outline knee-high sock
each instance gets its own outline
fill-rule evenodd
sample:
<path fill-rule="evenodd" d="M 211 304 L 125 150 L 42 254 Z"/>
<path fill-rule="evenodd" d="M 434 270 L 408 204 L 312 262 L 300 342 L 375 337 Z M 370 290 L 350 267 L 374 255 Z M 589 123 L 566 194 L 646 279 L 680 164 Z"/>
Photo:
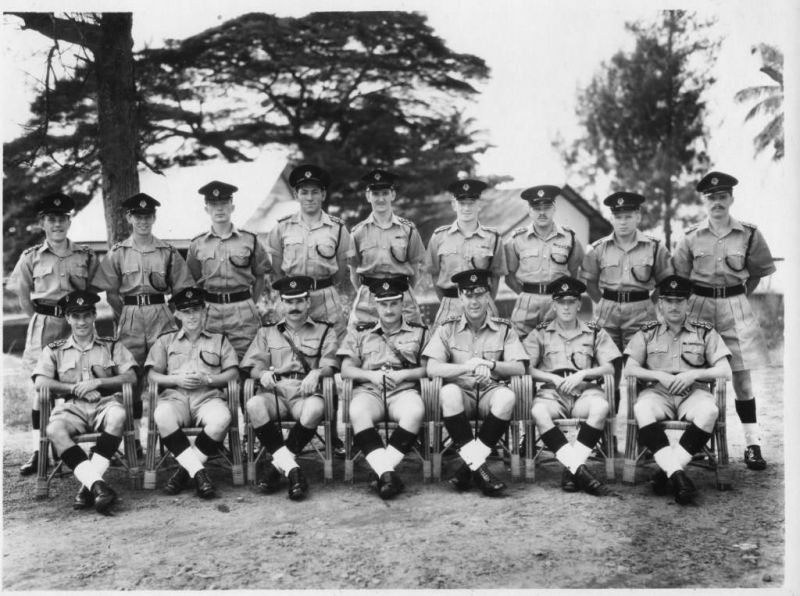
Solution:
<path fill-rule="evenodd" d="M 691 460 L 693 455 L 701 450 L 711 436 L 709 433 L 701 429 L 692 423 L 687 430 L 682 434 L 677 445 L 673 446 L 673 452 L 676 465 L 683 469 L 688 465 Z"/>
<path fill-rule="evenodd" d="M 565 435 L 558 427 L 555 426 L 541 435 L 542 442 L 555 455 L 557 460 L 573 472 L 579 467 L 574 465 L 574 452 Z"/>
<path fill-rule="evenodd" d="M 652 423 L 639 429 L 639 442 L 651 451 L 657 464 L 669 477 L 676 471 L 681 469 L 675 460 L 674 453 L 670 446 L 667 435 L 658 423 Z"/>
<path fill-rule="evenodd" d="M 313 437 L 316 432 L 316 427 L 312 428 L 308 428 L 297 422 L 290 431 L 285 443 L 288 450 L 296 455 L 301 453 L 303 449 Z"/>
<path fill-rule="evenodd" d="M 597 429 L 586 423 L 582 423 L 578 432 L 577 439 L 573 445 L 573 464 L 575 468 L 573 472 L 581 465 L 585 463 L 603 433 L 603 429 Z"/>
<path fill-rule="evenodd" d="M 81 447 L 77 445 L 73 445 L 61 454 L 62 459 L 73 471 L 74 476 L 85 486 L 91 488 L 94 483 L 102 480 L 102 478 L 88 459 L 85 453 Z"/>
<path fill-rule="evenodd" d="M 203 469 L 203 465 L 197 455 L 197 450 L 193 449 L 188 439 L 180 428 L 171 434 L 162 438 L 162 442 L 167 449 L 172 452 L 178 462 L 189 474 L 193 478 L 197 472 Z"/>
<path fill-rule="evenodd" d="M 393 469 L 390 463 L 382 440 L 379 433 L 374 427 L 370 427 L 361 431 L 354 436 L 354 445 L 365 454 L 365 458 L 378 476 Z"/>
<path fill-rule="evenodd" d="M 411 451 L 416 440 L 417 434 L 398 426 L 389 438 L 389 443 L 385 450 L 388 458 L 388 462 L 394 470 L 400 464 L 407 453 Z"/>
<path fill-rule="evenodd" d="M 748 400 L 735 400 L 735 406 L 737 414 L 741 421 L 745 437 L 745 443 L 747 446 L 752 445 L 761 445 L 760 432 L 759 425 L 757 421 L 756 408 L 756 403 L 755 398 Z"/>

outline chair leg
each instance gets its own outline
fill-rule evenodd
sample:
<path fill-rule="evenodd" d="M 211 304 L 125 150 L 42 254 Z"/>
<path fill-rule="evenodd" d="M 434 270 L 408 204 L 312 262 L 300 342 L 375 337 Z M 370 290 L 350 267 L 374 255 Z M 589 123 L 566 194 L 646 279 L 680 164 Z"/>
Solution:
<path fill-rule="evenodd" d="M 520 436 L 520 422 L 512 419 L 510 427 L 510 439 L 511 445 L 509 446 L 511 470 L 511 481 L 518 482 L 522 480 L 521 467 L 521 459 L 519 450 Z"/>
<path fill-rule="evenodd" d="M 419 434 L 422 445 L 422 464 L 423 482 L 426 483 L 430 482 L 432 478 L 432 469 L 431 452 L 430 439 L 427 425 L 423 423 Z"/>
<path fill-rule="evenodd" d="M 244 484 L 244 472 L 242 460 L 241 442 L 239 434 L 238 421 L 229 428 L 229 446 L 231 453 L 231 463 L 232 479 L 233 485 L 240 486 Z"/>
<path fill-rule="evenodd" d="M 49 441 L 43 428 L 40 434 L 39 449 L 39 454 L 37 472 L 37 478 L 36 491 L 35 495 L 37 499 L 46 499 L 49 494 L 49 480 L 47 472 L 47 468 L 49 456 Z"/>
<path fill-rule="evenodd" d="M 354 459 L 353 446 L 353 430 L 352 426 L 349 422 L 345 424 L 345 433 L 344 442 L 345 446 L 344 469 L 344 478 L 345 482 L 354 482 L 354 464 L 353 457 Z"/>
<path fill-rule="evenodd" d="M 527 422 L 525 425 L 525 442 L 524 467 L 525 481 L 530 483 L 535 482 L 535 459 L 536 437 L 535 424 L 531 422 Z"/>
<path fill-rule="evenodd" d="M 333 447 L 333 434 L 331 426 L 332 423 L 328 420 L 323 420 L 324 444 L 324 458 L 323 462 L 324 470 L 324 483 L 331 483 L 333 480 L 333 468 L 334 464 Z"/>
<path fill-rule="evenodd" d="M 614 483 L 616 478 L 615 461 L 615 454 L 613 425 L 607 421 L 605 433 L 606 444 L 605 463 L 605 474 L 607 482 Z"/>
<path fill-rule="evenodd" d="M 716 481 L 717 489 L 723 491 L 731 490 L 733 485 L 733 477 L 732 470 L 729 465 L 729 458 L 727 446 L 726 428 L 725 423 L 717 423 L 713 436 L 715 440 L 717 459 L 716 464 Z"/>
<path fill-rule="evenodd" d="M 639 456 L 637 443 L 638 437 L 638 426 L 629 419 L 627 427 L 626 438 L 625 456 L 623 470 L 623 483 L 632 485 L 636 483 L 636 470 Z"/>

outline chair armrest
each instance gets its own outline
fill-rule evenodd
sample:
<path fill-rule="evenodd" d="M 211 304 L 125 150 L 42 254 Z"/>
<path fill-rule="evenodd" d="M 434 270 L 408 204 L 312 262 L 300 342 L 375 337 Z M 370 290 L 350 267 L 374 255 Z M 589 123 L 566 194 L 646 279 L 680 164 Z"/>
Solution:
<path fill-rule="evenodd" d="M 425 420 L 437 423 L 441 421 L 440 393 L 442 385 L 442 379 L 439 377 L 430 378 L 424 377 L 420 381 L 421 396 L 425 407 Z"/>
<path fill-rule="evenodd" d="M 723 377 L 715 379 L 713 386 L 713 392 L 719 412 L 719 419 L 725 422 L 726 402 L 726 393 L 727 379 Z"/>
<path fill-rule="evenodd" d="M 334 376 L 322 377 L 322 393 L 325 406 L 325 410 L 324 419 L 329 421 L 333 424 L 336 424 L 336 420 L 332 420 L 334 409 L 334 400 L 336 393 L 336 384 Z"/>
<path fill-rule="evenodd" d="M 530 415 L 531 411 L 535 385 L 530 375 L 512 376 L 510 386 L 516 397 L 515 402 L 514 411 L 512 417 L 513 420 L 526 420 Z"/>
<path fill-rule="evenodd" d="M 238 429 L 239 394 L 239 378 L 228 381 L 226 392 L 226 396 L 229 409 L 231 413 L 231 425 Z"/>

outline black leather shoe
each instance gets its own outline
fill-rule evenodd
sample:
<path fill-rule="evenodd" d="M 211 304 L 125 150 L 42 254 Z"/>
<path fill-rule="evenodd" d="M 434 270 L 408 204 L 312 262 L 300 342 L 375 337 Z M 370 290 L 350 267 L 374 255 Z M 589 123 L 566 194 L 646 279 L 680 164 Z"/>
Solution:
<path fill-rule="evenodd" d="M 762 456 L 760 446 L 758 445 L 749 445 L 744 452 L 744 460 L 748 469 L 758 471 L 763 470 L 767 467 L 767 463 Z"/>
<path fill-rule="evenodd" d="M 472 472 L 473 480 L 477 487 L 487 496 L 497 496 L 506 488 L 506 484 L 497 478 L 489 469 L 486 464 L 482 464 L 478 469 Z"/>
<path fill-rule="evenodd" d="M 671 475 L 670 479 L 672 482 L 676 502 L 682 505 L 688 504 L 692 502 L 696 493 L 696 488 L 692 482 L 683 470 L 678 470 Z"/>
<path fill-rule="evenodd" d="M 403 488 L 402 482 L 401 482 L 395 471 L 387 471 L 382 474 L 378 480 L 377 487 L 379 496 L 385 500 L 389 500 L 401 492 Z"/>
<path fill-rule="evenodd" d="M 299 466 L 291 469 L 288 474 L 289 487 L 288 491 L 288 495 L 291 500 L 299 501 L 306 497 L 308 490 L 308 484 L 300 467 Z"/>
<path fill-rule="evenodd" d="M 109 513 L 111 508 L 117 499 L 117 493 L 107 484 L 101 480 L 93 483 L 91 488 L 91 492 L 94 498 L 94 503 L 95 509 L 98 513 L 105 514 Z"/>
<path fill-rule="evenodd" d="M 574 474 L 578 487 L 589 494 L 596 496 L 610 496 L 614 494 L 605 484 L 592 476 L 585 464 L 581 464 Z"/>
<path fill-rule="evenodd" d="M 91 490 L 82 485 L 75 498 L 73 504 L 73 510 L 82 510 L 90 508 L 95 505 L 95 497 Z"/>
<path fill-rule="evenodd" d="M 171 495 L 176 495 L 180 493 L 186 485 L 190 477 L 188 472 L 183 467 L 179 467 L 177 471 L 169 478 L 163 489 L 166 494 Z"/>
<path fill-rule="evenodd" d="M 660 469 L 655 472 L 651 478 L 651 483 L 654 493 L 660 496 L 666 495 L 670 493 L 669 479 L 663 470 Z"/>
<path fill-rule="evenodd" d="M 205 469 L 200 469 L 195 475 L 194 479 L 197 497 L 198 496 L 203 499 L 212 499 L 215 495 L 215 488 Z"/>
<path fill-rule="evenodd" d="M 264 468 L 261 480 L 257 484 L 259 491 L 265 494 L 270 494 L 279 489 L 282 476 L 275 466 L 270 462 L 264 466 Z"/>
<path fill-rule="evenodd" d="M 561 486 L 562 490 L 566 492 L 576 492 L 578 488 L 574 474 L 571 473 L 568 468 L 564 468 L 562 473 Z"/>
<path fill-rule="evenodd" d="M 19 472 L 21 476 L 28 476 L 37 473 L 38 469 L 38 465 L 39 451 L 37 450 L 32 453 L 32 454 L 28 460 L 23 464 L 19 467 Z"/>
<path fill-rule="evenodd" d="M 449 483 L 458 491 L 465 491 L 471 489 L 472 479 L 472 472 L 467 464 L 463 463 L 456 471 L 454 475 L 449 479 Z"/>

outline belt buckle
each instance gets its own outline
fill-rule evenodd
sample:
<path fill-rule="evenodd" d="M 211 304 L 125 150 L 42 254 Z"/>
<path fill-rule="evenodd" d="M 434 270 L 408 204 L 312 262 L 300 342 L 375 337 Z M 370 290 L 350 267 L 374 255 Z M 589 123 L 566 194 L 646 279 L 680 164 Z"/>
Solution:
<path fill-rule="evenodd" d="M 713 287 L 713 290 L 714 298 L 725 298 L 726 296 L 726 288 L 724 287 Z"/>
<path fill-rule="evenodd" d="M 630 300 L 630 291 L 619 291 L 618 294 L 618 302 L 629 302 Z"/>
<path fill-rule="evenodd" d="M 149 298 L 148 296 L 144 294 L 139 294 L 141 295 L 136 295 L 136 305 L 139 306 L 148 305 L 149 303 Z"/>
<path fill-rule="evenodd" d="M 64 316 L 61 310 L 61 306 L 55 305 L 51 308 L 53 308 L 53 316 L 58 317 Z"/>
<path fill-rule="evenodd" d="M 226 304 L 230 304 L 231 302 L 231 294 L 229 293 L 223 293 L 225 294 L 220 294 L 221 303 Z"/>

